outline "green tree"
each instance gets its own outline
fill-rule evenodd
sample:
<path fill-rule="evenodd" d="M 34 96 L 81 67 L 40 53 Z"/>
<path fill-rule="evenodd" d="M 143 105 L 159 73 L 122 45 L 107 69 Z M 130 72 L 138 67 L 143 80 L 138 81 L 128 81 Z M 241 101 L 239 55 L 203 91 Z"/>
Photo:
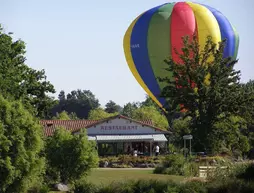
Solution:
<path fill-rule="evenodd" d="M 141 102 L 141 107 L 146 106 L 153 106 L 160 111 L 161 111 L 160 107 L 155 103 L 149 95 L 146 95 L 146 97 L 145 101 Z"/>
<path fill-rule="evenodd" d="M 55 117 L 51 118 L 54 120 L 71 120 L 67 112 L 65 111 L 60 112 L 62 113 L 57 113 Z"/>
<path fill-rule="evenodd" d="M 38 181 L 40 181 L 41 174 L 44 172 L 45 160 L 41 155 L 43 149 L 42 130 L 41 126 L 37 120 L 26 110 L 20 102 L 11 102 L 7 100 L 0 96 L 0 166 L 0 192 L 4 192 L 8 193 L 13 192 L 26 192 L 31 187 Z"/>
<path fill-rule="evenodd" d="M 25 44 L 22 40 L 13 41 L 11 34 L 6 34 L 0 25 L 0 91 L 2 95 L 6 98 L 17 100 L 21 100 L 27 109 L 35 115 L 41 118 L 47 117 L 50 109 L 54 104 L 54 100 L 46 94 L 51 93 L 55 93 L 53 85 L 48 81 L 44 70 L 35 70 L 29 67 L 25 63 L 26 60 L 25 55 Z"/>
<path fill-rule="evenodd" d="M 122 115 L 127 116 L 125 117 L 133 118 L 133 114 L 135 110 L 139 107 L 139 104 L 135 103 L 126 103 L 128 104 L 124 105 L 122 112 Z"/>
<path fill-rule="evenodd" d="M 116 112 L 120 113 L 122 111 L 122 107 L 121 106 L 116 104 L 114 101 L 110 100 L 105 106 L 106 107 L 105 110 L 107 113 L 116 113 Z"/>
<path fill-rule="evenodd" d="M 171 130 L 173 132 L 173 136 L 171 136 L 171 143 L 173 143 L 176 147 L 181 148 L 183 147 L 183 136 L 191 134 L 191 126 L 190 128 L 191 122 L 191 117 L 180 117 L 182 118 L 175 119 L 173 122 L 173 124 Z"/>
<path fill-rule="evenodd" d="M 52 117 L 53 120 L 77 120 L 78 119 L 75 113 L 71 113 L 69 114 L 65 111 L 60 112 L 62 113 L 56 113 L 56 116 Z"/>
<path fill-rule="evenodd" d="M 118 115 L 118 113 L 117 112 L 113 113 L 109 113 L 105 111 L 105 110 L 101 108 L 96 108 L 98 109 L 94 109 L 89 112 L 88 119 L 91 120 L 99 120 L 107 118 Z"/>
<path fill-rule="evenodd" d="M 98 100 L 93 93 L 89 90 L 83 90 L 77 89 L 79 90 L 74 90 L 67 94 L 67 98 L 65 95 L 64 91 L 61 91 L 58 97 L 58 104 L 53 107 L 51 111 L 52 115 L 56 116 L 56 113 L 61 113 L 59 112 L 66 111 L 68 114 L 75 113 L 78 119 L 87 119 L 90 111 L 99 107 L 100 105 Z"/>
<path fill-rule="evenodd" d="M 192 117 L 191 124 L 191 132 L 197 140 L 193 140 L 196 150 L 208 149 L 212 148 L 209 139 L 212 133 L 213 127 L 216 123 L 227 119 L 231 116 L 236 116 L 246 110 L 246 101 L 253 101 L 253 97 L 241 92 L 242 90 L 240 83 L 240 71 L 235 71 L 234 66 L 237 61 L 230 58 L 223 58 L 224 42 L 220 43 L 218 47 L 209 36 L 203 50 L 200 49 L 197 39 L 194 37 L 194 41 L 190 41 L 187 37 L 183 39 L 183 47 L 180 53 L 176 52 L 180 59 L 180 61 L 175 61 L 171 58 L 165 61 L 168 65 L 168 70 L 174 77 L 157 78 L 166 84 L 161 94 L 169 103 L 165 106 L 168 112 L 168 119 L 171 124 L 173 115 L 173 114 L 181 109 L 187 110 L 183 115 Z M 181 108 L 178 107 L 182 104 Z"/>
<path fill-rule="evenodd" d="M 212 147 L 213 152 L 211 153 L 220 153 L 223 151 L 228 153 L 232 153 L 236 156 L 240 156 L 243 154 L 241 153 L 246 153 L 249 151 L 250 147 L 247 136 L 243 135 L 247 130 L 247 126 L 246 121 L 242 118 L 238 116 L 231 116 L 227 119 L 224 119 L 219 121 L 214 124 L 211 134 L 208 140 L 209 140 Z"/>
<path fill-rule="evenodd" d="M 143 106 L 145 107 L 136 108 L 138 109 L 134 110 L 132 117 L 133 119 L 141 121 L 144 120 L 152 120 L 154 125 L 158 127 L 163 129 L 168 130 L 169 125 L 168 124 L 167 119 L 163 114 L 158 111 L 156 107 L 152 106 Z"/>
<path fill-rule="evenodd" d="M 61 182 L 66 184 L 70 183 L 73 184 L 87 175 L 91 168 L 96 167 L 98 162 L 98 157 L 97 152 L 95 148 L 95 143 L 88 141 L 88 138 L 84 129 L 83 128 L 79 134 L 73 135 L 70 132 L 63 128 L 58 128 L 53 136 L 47 139 L 46 146 L 46 155 L 48 163 L 47 176 L 56 182 Z"/>
<path fill-rule="evenodd" d="M 246 133 L 247 137 L 248 135 L 249 142 L 251 146 L 251 147 L 254 151 L 254 104 L 252 100 L 246 102 L 246 109 L 245 109 L 241 112 L 241 116 L 244 117 L 244 118 L 247 122 L 248 131 Z M 241 84 L 242 86 L 242 92 L 248 94 L 246 95 L 253 96 L 254 94 L 254 80 L 250 80 L 246 83 Z"/>

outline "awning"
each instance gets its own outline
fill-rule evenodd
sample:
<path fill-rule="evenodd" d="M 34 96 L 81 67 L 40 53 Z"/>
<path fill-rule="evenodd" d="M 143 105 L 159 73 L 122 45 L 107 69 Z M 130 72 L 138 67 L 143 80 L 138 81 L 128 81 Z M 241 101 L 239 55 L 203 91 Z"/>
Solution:
<path fill-rule="evenodd" d="M 92 136 L 88 136 L 88 140 L 90 140 L 95 141 L 96 139 L 96 137 Z"/>
<path fill-rule="evenodd" d="M 154 135 L 98 135 L 95 137 L 88 137 L 89 140 L 95 140 L 99 142 L 107 142 L 111 141 L 116 142 L 133 141 L 131 142 L 138 141 L 148 141 L 163 142 L 167 141 L 166 136 L 165 138 L 164 134 L 156 134 Z"/>

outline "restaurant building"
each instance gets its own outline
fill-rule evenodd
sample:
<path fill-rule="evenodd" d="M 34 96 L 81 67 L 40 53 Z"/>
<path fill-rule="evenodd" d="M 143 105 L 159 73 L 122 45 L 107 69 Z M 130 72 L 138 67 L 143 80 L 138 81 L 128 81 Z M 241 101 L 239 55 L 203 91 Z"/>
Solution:
<path fill-rule="evenodd" d="M 48 137 L 52 136 L 56 128 L 63 127 L 70 131 L 74 134 L 78 134 L 80 131 L 80 129 L 86 128 L 88 139 L 96 142 L 99 155 L 102 156 L 107 155 L 128 154 L 132 154 L 134 150 L 138 150 L 138 155 L 154 155 L 154 149 L 156 145 L 159 145 L 161 154 L 162 153 L 167 150 L 166 149 L 170 132 L 156 127 L 153 124 L 151 120 L 137 121 L 121 115 L 116 116 L 101 120 L 41 120 L 41 124 L 43 125 L 44 129 L 44 135 Z"/>

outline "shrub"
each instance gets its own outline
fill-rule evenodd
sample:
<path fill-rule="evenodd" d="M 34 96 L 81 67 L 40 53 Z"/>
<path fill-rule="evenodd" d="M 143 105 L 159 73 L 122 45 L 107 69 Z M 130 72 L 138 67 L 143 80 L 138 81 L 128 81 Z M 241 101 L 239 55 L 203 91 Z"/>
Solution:
<path fill-rule="evenodd" d="M 103 167 L 105 162 L 107 161 L 109 163 L 108 166 L 109 167 L 115 167 L 117 164 L 117 167 L 124 167 L 122 168 L 129 167 L 139 167 L 139 164 L 159 164 L 162 160 L 165 157 L 161 156 L 156 157 L 148 156 L 142 156 L 136 157 L 129 155 L 120 155 L 116 157 L 115 156 L 103 157 L 100 158 L 99 165 L 101 167 Z M 152 167 L 151 165 L 150 167 Z"/>
<path fill-rule="evenodd" d="M 242 167 L 239 171 L 238 169 L 238 173 L 236 174 L 236 178 L 241 179 L 248 181 L 254 181 L 254 163 L 250 164 L 246 164 L 243 166 Z"/>
<path fill-rule="evenodd" d="M 254 182 L 245 182 L 241 180 L 235 180 L 229 179 L 225 181 L 219 181 L 210 183 L 198 181 L 194 181 L 183 183 L 178 184 L 171 181 L 165 182 L 167 181 L 147 180 L 132 181 L 120 182 L 112 183 L 105 186 L 96 186 L 92 184 L 86 183 L 77 185 L 74 190 L 74 193 L 116 193 L 114 192 L 121 193 L 144 193 L 142 192 L 151 193 L 223 193 L 249 193 L 254 192 Z"/>
<path fill-rule="evenodd" d="M 78 182 L 80 183 L 76 183 L 73 190 L 74 192 L 75 193 L 97 193 L 99 191 L 100 187 L 95 185 L 91 183 L 85 182 L 81 183 L 83 182 Z"/>
<path fill-rule="evenodd" d="M 220 181 L 219 180 L 212 183 L 210 183 L 207 185 L 207 189 L 209 193 L 250 193 L 254 192 L 254 183 L 252 182 L 246 182 L 242 180 L 234 179 L 226 179 L 228 180 Z"/>
<path fill-rule="evenodd" d="M 54 180 L 61 180 L 56 182 L 62 182 L 66 184 L 69 183 L 73 183 L 78 180 L 87 175 L 91 168 L 97 166 L 98 157 L 95 149 L 94 144 L 87 140 L 87 135 L 83 129 L 78 135 L 73 135 L 65 129 L 57 129 L 52 137 L 47 138 L 46 149 L 46 155 L 48 163 L 47 175 L 52 177 L 53 175 L 58 178 Z"/>
<path fill-rule="evenodd" d="M 181 187 L 181 191 L 179 192 L 184 193 L 207 193 L 208 191 L 205 183 L 198 181 L 193 181 L 189 182 L 185 184 L 184 183 Z"/>
<path fill-rule="evenodd" d="M 172 154 L 167 156 L 166 156 L 162 162 L 163 163 L 159 166 L 155 168 L 154 173 L 159 174 L 177 175 L 188 176 L 196 176 L 198 173 L 198 165 L 190 160 L 189 158 L 187 159 L 181 154 Z"/>

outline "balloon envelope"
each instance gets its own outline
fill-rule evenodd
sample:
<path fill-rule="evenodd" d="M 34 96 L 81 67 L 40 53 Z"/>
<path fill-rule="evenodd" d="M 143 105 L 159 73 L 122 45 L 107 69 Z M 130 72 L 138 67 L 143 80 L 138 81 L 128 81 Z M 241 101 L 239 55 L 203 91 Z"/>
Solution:
<path fill-rule="evenodd" d="M 234 28 L 223 14 L 217 10 L 209 6 L 201 4 L 189 2 L 178 2 L 176 3 L 168 3 L 160 5 L 144 12 L 133 21 L 126 32 L 124 38 L 124 49 L 126 60 L 131 71 L 138 82 L 151 98 L 161 107 L 166 103 L 165 99 L 160 97 L 159 96 L 165 84 L 158 81 L 156 77 L 172 77 L 171 73 L 165 70 L 167 66 L 164 61 L 166 58 L 171 57 L 175 61 L 179 60 L 178 56 L 175 54 L 174 49 L 180 50 L 182 47 L 182 36 L 188 36 L 193 37 L 194 33 L 198 37 L 198 41 L 201 49 L 203 49 L 205 45 L 207 36 L 211 36 L 214 42 L 217 43 L 225 39 L 227 40 L 224 52 L 224 57 L 231 57 L 236 60 L 239 43 L 239 36 Z"/>

